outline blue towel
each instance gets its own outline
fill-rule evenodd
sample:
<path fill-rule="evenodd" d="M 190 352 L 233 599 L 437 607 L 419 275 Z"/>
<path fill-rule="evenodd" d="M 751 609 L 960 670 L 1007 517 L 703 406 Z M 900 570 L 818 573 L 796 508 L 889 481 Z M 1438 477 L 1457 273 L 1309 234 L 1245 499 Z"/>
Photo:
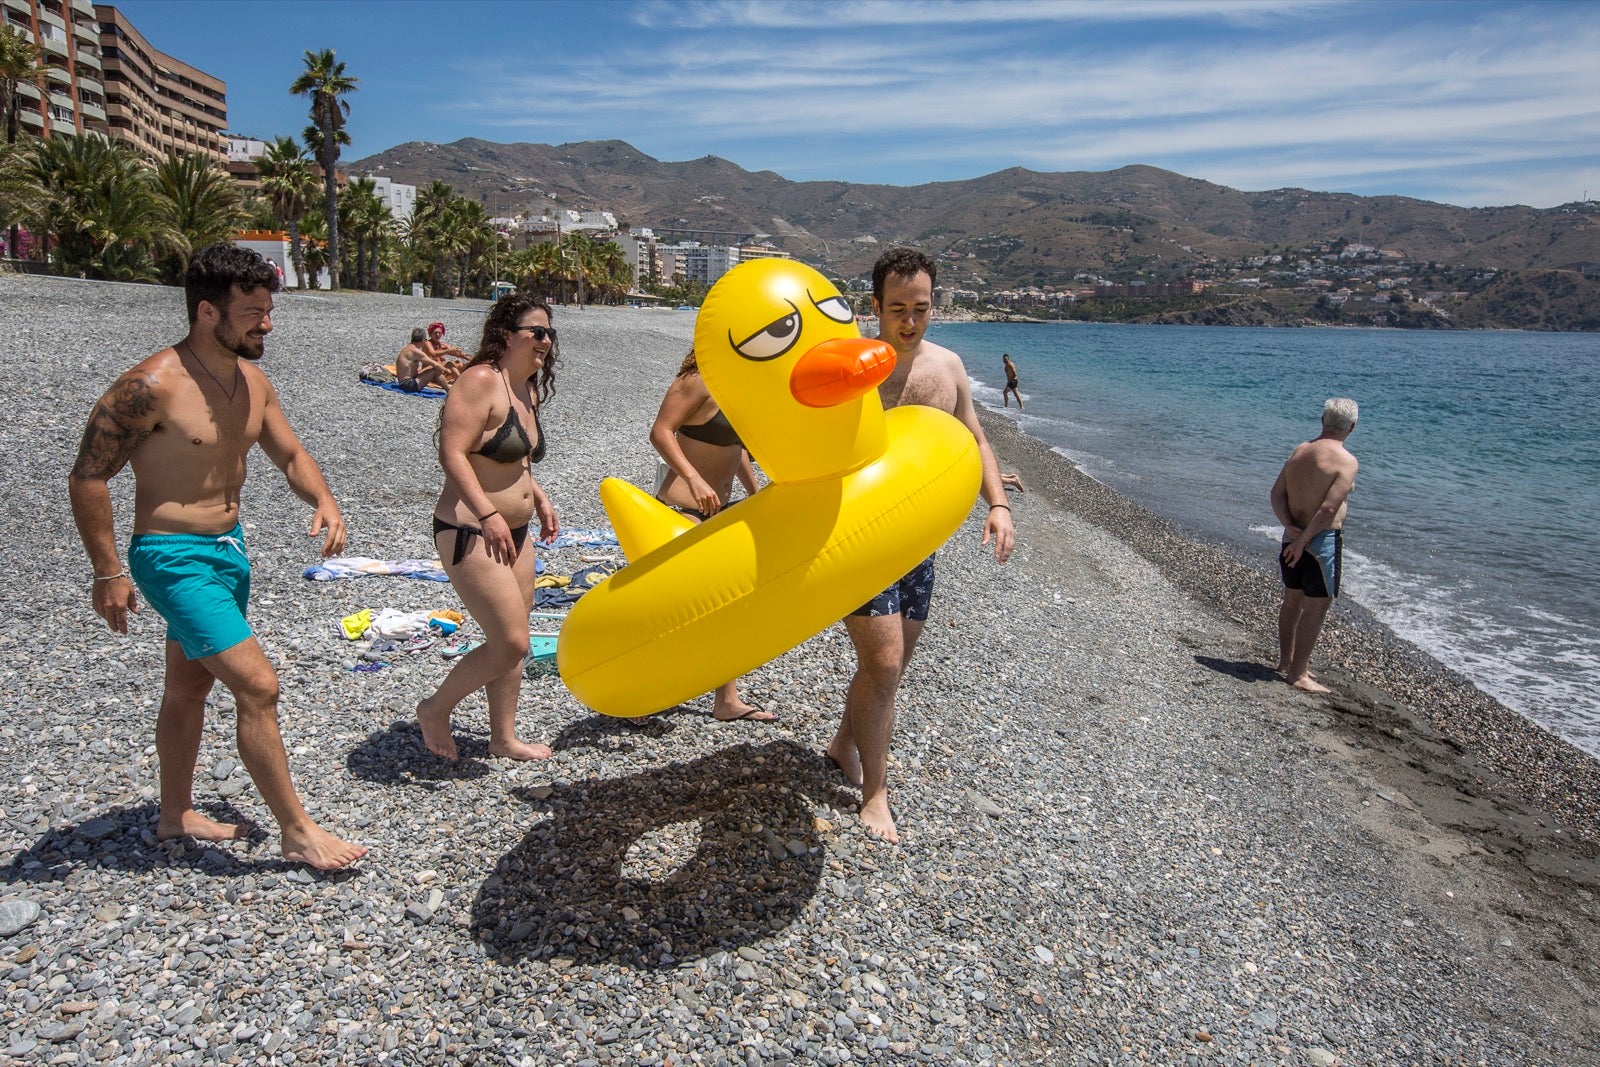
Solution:
<path fill-rule="evenodd" d="M 426 387 L 417 392 L 409 392 L 400 388 L 396 382 L 379 382 L 363 380 L 363 383 L 393 392 L 408 396 L 435 399 L 441 399 L 447 395 L 444 391 Z"/>

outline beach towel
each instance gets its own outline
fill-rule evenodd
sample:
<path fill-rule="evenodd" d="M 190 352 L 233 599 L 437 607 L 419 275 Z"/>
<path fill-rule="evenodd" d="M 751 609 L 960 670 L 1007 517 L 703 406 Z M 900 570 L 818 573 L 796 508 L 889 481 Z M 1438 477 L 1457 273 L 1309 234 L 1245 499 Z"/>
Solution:
<path fill-rule="evenodd" d="M 537 542 L 543 547 L 552 549 L 572 547 L 615 549 L 620 547 L 612 528 L 590 529 L 563 529 L 553 540 Z"/>
<path fill-rule="evenodd" d="M 544 586 L 536 583 L 535 594 L 535 607 L 543 608 L 568 607 L 573 604 L 586 592 L 604 580 L 622 566 L 616 561 L 602 561 L 579 570 L 568 578 L 564 584 Z M 554 578 L 559 581 L 559 576 L 547 576 Z"/>
<path fill-rule="evenodd" d="M 406 559 L 402 560 L 383 560 L 364 557 L 333 557 L 308 567 L 303 573 L 304 578 L 320 582 L 383 575 L 393 575 L 439 582 L 448 582 L 448 576 L 442 569 L 439 560 Z"/>
<path fill-rule="evenodd" d="M 433 399 L 442 399 L 447 395 L 444 391 L 435 389 L 431 387 L 426 387 L 416 392 L 409 392 L 403 389 L 394 381 L 374 381 L 363 379 L 363 383 L 395 393 L 406 396 Z"/>

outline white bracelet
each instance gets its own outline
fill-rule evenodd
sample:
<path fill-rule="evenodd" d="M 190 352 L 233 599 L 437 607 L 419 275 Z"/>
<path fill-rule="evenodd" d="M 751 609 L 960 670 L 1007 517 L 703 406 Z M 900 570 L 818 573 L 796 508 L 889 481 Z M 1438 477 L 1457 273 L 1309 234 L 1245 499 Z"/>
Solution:
<path fill-rule="evenodd" d="M 106 576 L 93 576 L 96 582 L 113 580 L 128 576 L 125 569 L 112 575 Z"/>

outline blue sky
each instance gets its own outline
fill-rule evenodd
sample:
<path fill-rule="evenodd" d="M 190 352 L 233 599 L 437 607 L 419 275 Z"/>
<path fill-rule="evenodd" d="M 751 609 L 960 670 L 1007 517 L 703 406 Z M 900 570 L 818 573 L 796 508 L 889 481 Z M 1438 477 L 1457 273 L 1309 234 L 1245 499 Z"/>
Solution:
<path fill-rule="evenodd" d="M 1246 191 L 1290 186 L 1373 195 L 1397 194 L 1473 207 L 1518 203 L 1545 207 L 1600 194 L 1600 3 L 1350 2 L 1346 0 L 1109 0 L 766 2 L 489 2 L 485 0 L 123 0 L 118 5 L 154 46 L 227 81 L 231 131 L 254 136 L 297 135 L 307 122 L 305 101 L 287 94 L 305 50 L 333 47 L 361 85 L 351 99 L 349 160 L 411 140 L 447 142 L 468 136 L 503 142 L 620 139 L 661 160 L 686 160 L 709 154 L 791 178 L 908 184 L 973 177 L 1015 165 L 1043 171 L 1104 170 L 1141 162 Z"/>

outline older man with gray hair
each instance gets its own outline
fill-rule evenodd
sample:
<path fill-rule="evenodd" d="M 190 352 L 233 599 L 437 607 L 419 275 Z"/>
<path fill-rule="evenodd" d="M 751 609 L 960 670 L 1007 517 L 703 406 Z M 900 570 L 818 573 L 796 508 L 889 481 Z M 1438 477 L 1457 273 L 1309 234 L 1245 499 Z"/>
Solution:
<path fill-rule="evenodd" d="M 1338 595 L 1342 566 L 1342 528 L 1359 463 L 1343 444 L 1356 425 L 1358 410 L 1356 402 L 1345 397 L 1326 400 L 1322 415 L 1322 432 L 1316 439 L 1299 444 L 1283 466 L 1271 490 L 1271 505 L 1284 530 L 1279 562 L 1285 592 L 1279 616 L 1279 657 L 1276 671 L 1293 687 L 1313 693 L 1330 692 L 1311 673 L 1308 662 L 1333 598 Z"/>

